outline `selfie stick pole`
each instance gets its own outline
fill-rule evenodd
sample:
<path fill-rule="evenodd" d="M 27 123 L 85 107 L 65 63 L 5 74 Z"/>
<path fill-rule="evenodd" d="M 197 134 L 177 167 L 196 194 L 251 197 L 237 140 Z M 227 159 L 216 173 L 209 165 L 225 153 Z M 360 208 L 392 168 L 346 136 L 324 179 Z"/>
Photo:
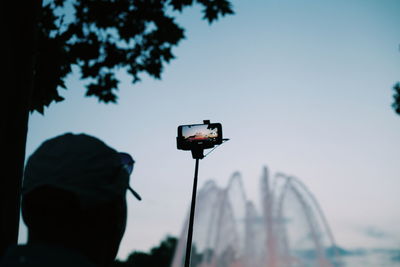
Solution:
<path fill-rule="evenodd" d="M 192 244 L 193 226 L 195 210 L 196 198 L 197 188 L 198 172 L 199 160 L 203 158 L 204 157 L 203 153 L 203 149 L 200 149 L 196 150 L 192 150 L 192 155 L 195 160 L 196 160 L 195 167 L 194 181 L 193 186 L 192 197 L 190 214 L 188 232 L 186 251 L 185 263 L 184 267 L 189 267 L 190 265 L 191 250 Z"/>

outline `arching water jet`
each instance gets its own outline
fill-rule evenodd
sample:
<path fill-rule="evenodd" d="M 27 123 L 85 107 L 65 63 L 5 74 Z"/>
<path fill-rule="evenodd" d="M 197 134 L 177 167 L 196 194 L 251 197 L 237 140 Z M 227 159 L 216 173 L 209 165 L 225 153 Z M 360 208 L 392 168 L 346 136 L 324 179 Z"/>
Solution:
<path fill-rule="evenodd" d="M 260 182 L 261 196 L 261 211 L 257 211 L 256 206 L 247 199 L 242 182 L 241 174 L 237 172 L 233 174 L 226 188 L 220 188 L 212 181 L 206 182 L 198 194 L 194 228 L 191 267 L 286 267 L 309 266 L 329 267 L 334 266 L 338 255 L 326 253 L 328 249 L 335 250 L 336 245 L 331 231 L 322 210 L 315 198 L 303 183 L 297 178 L 279 173 L 275 176 L 271 186 L 267 168 L 264 167 Z M 186 241 L 187 223 L 186 219 L 171 267 L 182 267 L 184 262 L 184 253 Z"/>

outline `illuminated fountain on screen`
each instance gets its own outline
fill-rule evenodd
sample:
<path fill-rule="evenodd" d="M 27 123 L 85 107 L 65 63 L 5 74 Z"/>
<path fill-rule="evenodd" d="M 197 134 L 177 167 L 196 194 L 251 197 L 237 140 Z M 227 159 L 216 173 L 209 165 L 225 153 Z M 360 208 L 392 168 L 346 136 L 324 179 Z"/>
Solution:
<path fill-rule="evenodd" d="M 247 199 L 242 182 L 241 174 L 237 172 L 233 174 L 226 188 L 219 188 L 213 180 L 206 182 L 197 195 L 191 262 L 191 267 L 297 267 L 310 266 L 329 267 L 336 266 L 337 260 L 336 245 L 331 231 L 323 213 L 317 201 L 304 184 L 295 177 L 277 174 L 270 185 L 268 170 L 264 168 L 260 183 L 261 195 L 261 205 L 258 210 L 253 203 Z M 185 258 L 187 227 L 187 219 L 172 261 L 172 267 L 183 267 Z"/>

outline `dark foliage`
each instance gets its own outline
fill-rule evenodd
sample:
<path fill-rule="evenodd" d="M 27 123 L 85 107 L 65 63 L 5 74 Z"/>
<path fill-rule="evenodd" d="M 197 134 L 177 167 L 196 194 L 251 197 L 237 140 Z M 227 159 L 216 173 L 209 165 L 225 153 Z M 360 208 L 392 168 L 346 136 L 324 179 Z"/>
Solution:
<path fill-rule="evenodd" d="M 112 267 L 170 267 L 174 254 L 175 249 L 178 242 L 176 238 L 172 237 L 168 237 L 162 241 L 160 245 L 151 249 L 149 253 L 141 252 L 136 251 L 131 254 L 126 261 L 116 261 Z"/>
<path fill-rule="evenodd" d="M 64 80 L 71 71 L 73 66 L 77 66 L 80 71 L 81 78 L 87 81 L 86 96 L 96 96 L 100 102 L 107 103 L 111 102 L 115 103 L 117 99 L 116 91 L 119 81 L 115 75 L 116 70 L 123 68 L 131 75 L 133 84 L 140 80 L 139 73 L 146 73 L 155 79 L 160 79 L 164 65 L 174 59 L 172 48 L 177 45 L 184 37 L 184 29 L 176 23 L 173 15 L 182 12 L 184 8 L 197 4 L 201 6 L 204 14 L 203 18 L 211 23 L 228 14 L 233 14 L 231 3 L 227 0 L 56 0 L 47 2 L 43 7 L 39 27 L 39 43 L 36 64 L 34 72 L 34 87 L 30 110 L 36 110 L 42 113 L 44 106 L 48 106 L 53 101 L 58 102 L 63 100 L 56 89 L 60 87 L 65 89 Z"/>
<path fill-rule="evenodd" d="M 393 88 L 395 92 L 394 97 L 394 101 L 392 105 L 393 108 L 398 115 L 400 115 L 400 82 L 399 82 L 395 84 Z"/>

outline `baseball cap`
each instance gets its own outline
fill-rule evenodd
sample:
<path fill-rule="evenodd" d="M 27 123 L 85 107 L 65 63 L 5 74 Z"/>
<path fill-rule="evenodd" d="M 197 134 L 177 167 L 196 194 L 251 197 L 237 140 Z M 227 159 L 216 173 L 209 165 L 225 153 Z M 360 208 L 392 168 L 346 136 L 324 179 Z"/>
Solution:
<path fill-rule="evenodd" d="M 67 133 L 44 141 L 29 158 L 25 167 L 22 193 L 26 194 L 33 191 L 37 188 L 44 186 L 50 186 L 65 190 L 75 194 L 78 198 L 81 204 L 85 207 L 112 200 L 119 196 L 124 196 L 128 189 L 139 201 L 142 198 L 129 186 L 129 179 L 133 170 L 134 160 L 128 153 L 116 151 L 97 138 L 86 134 L 77 134 Z"/>

